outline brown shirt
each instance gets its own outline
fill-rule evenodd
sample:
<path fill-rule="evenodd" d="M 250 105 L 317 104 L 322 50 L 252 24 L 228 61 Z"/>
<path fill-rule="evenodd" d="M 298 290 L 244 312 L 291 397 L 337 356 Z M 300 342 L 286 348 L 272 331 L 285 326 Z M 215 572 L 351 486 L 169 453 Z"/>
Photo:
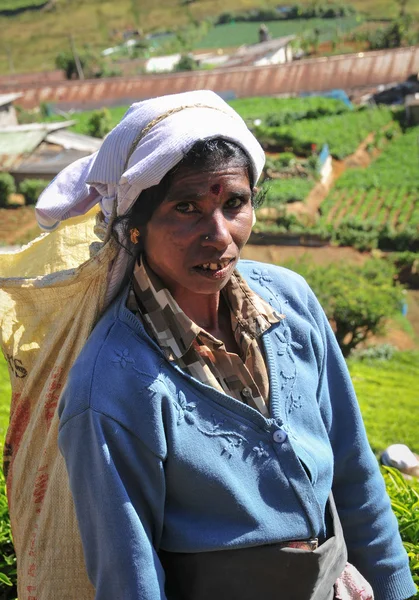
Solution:
<path fill-rule="evenodd" d="M 168 360 L 174 362 L 183 370 L 200 381 L 257 409 L 265 416 L 269 416 L 268 402 L 269 394 L 269 379 L 261 344 L 261 334 L 285 317 L 273 310 L 271 306 L 251 290 L 240 274 L 236 270 L 222 291 L 223 296 L 230 310 L 232 330 L 241 355 L 227 351 L 223 342 L 214 337 L 191 320 L 181 309 L 171 294 L 158 277 L 141 258 L 134 270 L 131 293 L 128 302 L 128 307 L 142 318 L 147 331 L 160 347 Z"/>

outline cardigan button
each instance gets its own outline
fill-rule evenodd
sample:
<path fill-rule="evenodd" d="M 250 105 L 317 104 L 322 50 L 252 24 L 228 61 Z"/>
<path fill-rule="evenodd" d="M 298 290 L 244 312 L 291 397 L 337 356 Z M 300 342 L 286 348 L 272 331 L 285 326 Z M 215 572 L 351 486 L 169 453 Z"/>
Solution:
<path fill-rule="evenodd" d="M 273 441 L 276 443 L 281 444 L 285 442 L 287 438 L 288 437 L 286 432 L 280 428 L 273 433 Z"/>

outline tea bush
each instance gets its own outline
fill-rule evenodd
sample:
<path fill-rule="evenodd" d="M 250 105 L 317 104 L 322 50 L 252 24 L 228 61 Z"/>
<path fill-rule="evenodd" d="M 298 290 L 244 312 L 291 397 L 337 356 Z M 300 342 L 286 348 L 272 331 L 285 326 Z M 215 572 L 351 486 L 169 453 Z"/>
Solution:
<path fill-rule="evenodd" d="M 8 199 L 11 194 L 16 192 L 16 188 L 14 180 L 12 176 L 8 173 L 0 173 L 0 207 L 7 207 L 8 203 Z"/>
<path fill-rule="evenodd" d="M 30 205 L 36 204 L 39 197 L 43 191 L 47 186 L 49 182 L 48 180 L 40 179 L 26 179 L 20 183 L 19 188 L 20 193 L 22 193 L 25 198 L 25 204 Z"/>
<path fill-rule="evenodd" d="M 406 480 L 398 470 L 387 467 L 383 467 L 387 490 L 390 496 L 392 508 L 398 520 L 399 528 L 403 543 L 409 557 L 411 571 L 416 585 L 419 585 L 419 481 L 416 479 L 410 480 Z"/>
<path fill-rule="evenodd" d="M 286 150 L 305 157 L 313 152 L 313 145 L 317 151 L 327 144 L 332 155 L 338 159 L 342 159 L 354 152 L 370 133 L 378 131 L 393 120 L 393 113 L 391 109 L 382 107 L 378 108 L 368 108 L 325 117 L 298 120 L 290 125 L 275 127 L 270 127 L 264 124 L 255 126 L 254 132 L 262 146 L 266 149 Z"/>

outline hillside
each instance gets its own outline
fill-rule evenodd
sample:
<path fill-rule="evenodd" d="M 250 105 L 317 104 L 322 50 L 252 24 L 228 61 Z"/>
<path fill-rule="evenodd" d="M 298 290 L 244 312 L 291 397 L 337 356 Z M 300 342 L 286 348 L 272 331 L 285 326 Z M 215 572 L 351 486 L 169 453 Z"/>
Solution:
<path fill-rule="evenodd" d="M 46 70 L 54 68 L 54 59 L 58 52 L 69 49 L 69 35 L 73 36 L 76 46 L 80 47 L 86 44 L 97 50 L 122 42 L 122 31 L 135 28 L 145 32 L 162 31 L 201 22 L 207 18 L 216 16 L 223 12 L 249 9 L 261 5 L 254 0 L 162 0 L 158 3 L 148 0 L 121 0 L 117 3 L 104 0 L 51 0 L 46 3 L 39 0 L 0 0 L 0 12 L 27 6 L 32 9 L 12 16 L 0 16 L 0 28 L 2 32 L 2 42 L 0 52 L 0 74 L 5 74 L 12 70 L 17 72 Z M 376 18 L 392 18 L 398 14 L 398 5 L 396 0 L 354 0 L 351 4 L 366 16 Z M 419 3 L 408 0 L 408 10 L 413 14 L 419 15 Z M 264 8 L 278 6 L 277 0 L 266 0 L 263 4 Z M 302 0 L 307 4 L 309 0 Z"/>

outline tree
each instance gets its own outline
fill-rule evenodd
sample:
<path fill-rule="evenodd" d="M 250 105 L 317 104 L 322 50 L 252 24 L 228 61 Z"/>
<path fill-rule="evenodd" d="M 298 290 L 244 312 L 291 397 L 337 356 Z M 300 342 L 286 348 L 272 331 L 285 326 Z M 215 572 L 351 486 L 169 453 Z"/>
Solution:
<path fill-rule="evenodd" d="M 368 36 L 368 42 L 371 50 L 395 48 L 417 42 L 417 34 L 415 30 L 412 26 L 413 22 L 412 16 L 408 14 L 402 14 L 402 8 L 401 10 L 401 16 L 393 21 L 384 29 L 379 29 Z"/>
<path fill-rule="evenodd" d="M 196 70 L 198 67 L 196 60 L 190 55 L 186 54 L 182 55 L 178 63 L 175 65 L 174 70 L 179 72 L 184 71 L 189 71 Z"/>
<path fill-rule="evenodd" d="M 396 2 L 399 8 L 399 17 L 404 17 L 406 14 L 406 8 L 408 1 L 409 0 L 396 0 Z"/>
<path fill-rule="evenodd" d="M 81 52 L 77 52 L 77 56 L 72 50 L 66 50 L 62 51 L 56 56 L 55 61 L 56 67 L 65 71 L 66 77 L 69 80 L 78 78 L 81 71 L 86 79 L 117 76 L 121 75 L 121 70 L 117 67 L 110 65 L 100 56 L 95 53 L 88 45 L 84 45 Z M 79 69 L 77 65 L 77 59 L 79 63 Z"/>
<path fill-rule="evenodd" d="M 292 267 L 305 277 L 322 305 L 328 318 L 331 323 L 343 354 L 346 358 L 352 350 L 371 336 L 382 332 L 385 320 L 401 310 L 403 299 L 403 289 L 395 280 L 396 271 L 393 265 L 378 259 L 370 259 L 361 267 L 345 264 L 318 266 L 306 263 Z"/>

